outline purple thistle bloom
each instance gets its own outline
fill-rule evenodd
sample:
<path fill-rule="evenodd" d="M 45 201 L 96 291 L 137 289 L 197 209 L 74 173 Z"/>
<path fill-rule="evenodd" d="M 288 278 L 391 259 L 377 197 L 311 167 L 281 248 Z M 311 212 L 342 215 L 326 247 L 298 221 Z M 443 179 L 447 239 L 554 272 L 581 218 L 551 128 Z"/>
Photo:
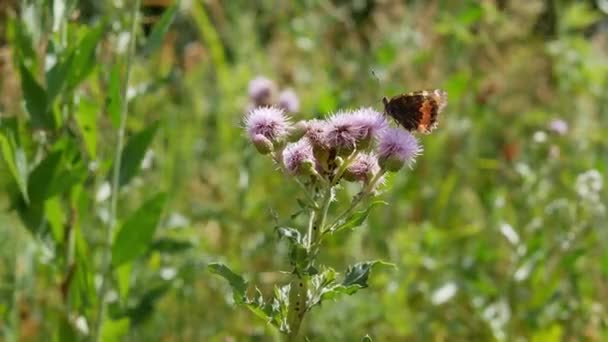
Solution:
<path fill-rule="evenodd" d="M 273 107 L 258 107 L 249 112 L 244 119 L 246 130 L 252 142 L 257 135 L 262 135 L 273 143 L 281 140 L 287 136 L 291 128 L 289 120 L 284 114 L 283 110 Z"/>
<path fill-rule="evenodd" d="M 355 160 L 351 162 L 348 166 L 344 175 L 345 178 L 350 181 L 360 181 L 364 183 L 368 183 L 372 178 L 375 175 L 380 171 L 380 167 L 378 163 L 378 159 L 376 155 L 367 153 L 361 153 L 356 156 Z"/>
<path fill-rule="evenodd" d="M 278 106 L 288 112 L 298 112 L 300 106 L 300 102 L 298 97 L 294 90 L 290 89 L 287 89 L 282 91 L 279 95 Z"/>
<path fill-rule="evenodd" d="M 560 135 L 565 135 L 568 131 L 568 123 L 565 121 L 561 119 L 554 119 L 549 122 L 549 130 L 550 130 Z"/>
<path fill-rule="evenodd" d="M 364 135 L 364 139 L 377 140 L 379 137 L 382 131 L 389 127 L 385 115 L 371 108 L 367 107 L 368 108 L 361 108 L 355 111 L 352 116 L 352 120 L 354 124 L 361 127 L 365 131 Z"/>
<path fill-rule="evenodd" d="M 327 142 L 325 138 L 325 133 L 327 125 L 327 122 L 320 120 L 313 119 L 307 122 L 307 127 L 305 135 L 314 147 L 318 148 L 327 149 Z"/>
<path fill-rule="evenodd" d="M 315 164 L 312 147 L 310 143 L 307 139 L 302 139 L 295 143 L 288 144 L 283 151 L 283 162 L 288 172 L 293 175 L 300 174 L 312 171 Z"/>
<path fill-rule="evenodd" d="M 248 89 L 250 98 L 254 102 L 256 106 L 264 106 L 271 105 L 273 96 L 276 91 L 276 86 L 273 81 L 267 78 L 259 76 L 250 81 Z"/>
<path fill-rule="evenodd" d="M 405 164 L 411 167 L 415 160 L 416 156 L 422 152 L 422 149 L 415 137 L 405 130 L 396 128 L 388 128 L 382 132 L 378 147 L 378 156 L 380 167 L 389 171 L 398 171 Z"/>
<path fill-rule="evenodd" d="M 343 155 L 351 153 L 355 148 L 358 143 L 366 137 L 367 131 L 356 118 L 355 115 L 349 112 L 339 112 L 328 119 L 325 134 L 325 140 L 329 147 L 334 148 L 338 151 L 338 153 Z"/>

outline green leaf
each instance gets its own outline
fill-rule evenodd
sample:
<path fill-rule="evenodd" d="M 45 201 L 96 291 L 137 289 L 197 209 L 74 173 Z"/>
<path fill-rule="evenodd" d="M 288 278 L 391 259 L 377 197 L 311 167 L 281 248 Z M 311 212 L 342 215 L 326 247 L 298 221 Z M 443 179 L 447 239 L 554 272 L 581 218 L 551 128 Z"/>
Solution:
<path fill-rule="evenodd" d="M 0 120 L 0 146 L 2 154 L 10 172 L 13 176 L 22 195 L 27 204 L 29 201 L 27 186 L 28 168 L 26 155 L 19 143 L 19 135 L 17 121 L 15 118 Z"/>
<path fill-rule="evenodd" d="M 44 209 L 45 215 L 51 229 L 52 234 L 55 242 L 59 243 L 63 241 L 64 237 L 64 224 L 66 219 L 66 215 L 63 211 L 61 200 L 59 197 L 52 197 L 45 202 Z"/>
<path fill-rule="evenodd" d="M 162 43 L 165 36 L 168 31 L 170 26 L 173 21 L 178 8 L 178 4 L 177 3 L 165 10 L 165 11 L 160 19 L 156 24 L 147 40 L 143 50 L 144 54 L 149 54 L 155 51 Z"/>
<path fill-rule="evenodd" d="M 156 286 L 149 290 L 140 298 L 138 302 L 127 310 L 127 316 L 130 317 L 132 326 L 136 326 L 142 323 L 155 312 L 155 306 L 158 301 L 172 286 L 168 283 L 164 283 Z"/>
<path fill-rule="evenodd" d="M 19 67 L 21 78 L 21 86 L 27 111 L 28 111 L 32 127 L 38 129 L 43 129 L 52 130 L 55 126 L 54 118 L 49 108 L 47 100 L 47 94 L 24 64 L 20 62 Z"/>
<path fill-rule="evenodd" d="M 221 263 L 210 263 L 208 266 L 208 270 L 213 273 L 222 277 L 228 281 L 232 289 L 233 293 L 233 298 L 237 304 L 242 304 L 246 302 L 246 292 L 248 284 L 243 277 L 235 273 L 229 268 L 225 265 Z"/>
<path fill-rule="evenodd" d="M 57 96 L 63 90 L 69 75 L 74 57 L 74 53 L 70 53 L 67 58 L 63 62 L 59 61 L 48 70 L 46 74 L 46 79 L 48 98 L 48 102 L 50 106 Z"/>
<path fill-rule="evenodd" d="M 128 218 L 117 233 L 112 249 L 112 264 L 116 267 L 124 263 L 132 260 L 145 253 L 152 240 L 158 224 L 166 198 L 166 194 L 160 193 L 146 202 L 135 212 Z"/>
<path fill-rule="evenodd" d="M 344 294 L 352 295 L 361 289 L 368 287 L 368 280 L 372 270 L 377 265 L 382 265 L 395 267 L 395 265 L 378 260 L 375 261 L 361 262 L 347 268 L 347 270 L 343 280 L 340 284 L 333 283 L 332 279 L 326 275 L 322 279 L 325 281 L 317 284 L 318 290 L 317 300 L 313 304 L 319 303 L 323 300 L 335 300 L 339 295 Z"/>
<path fill-rule="evenodd" d="M 368 335 L 370 334 L 366 334 L 362 339 L 361 342 L 373 342 L 372 338 Z"/>
<path fill-rule="evenodd" d="M 105 25 L 102 24 L 89 30 L 89 31 L 78 44 L 73 52 L 73 57 L 67 82 L 68 89 L 72 89 L 78 85 L 81 81 L 85 79 L 92 70 L 94 66 L 98 63 L 95 57 L 95 50 L 102 37 L 105 30 Z"/>
<path fill-rule="evenodd" d="M 152 243 L 150 249 L 163 253 L 172 254 L 176 254 L 192 248 L 196 245 L 189 241 L 185 240 L 181 240 L 170 238 L 159 238 Z"/>
<path fill-rule="evenodd" d="M 108 86 L 107 102 L 108 112 L 111 121 L 115 129 L 118 129 L 120 125 L 120 118 L 121 114 L 122 100 L 127 101 L 126 99 L 122 99 L 121 94 L 121 81 L 120 64 L 117 63 L 112 66 L 109 77 Z"/>
<path fill-rule="evenodd" d="M 301 234 L 297 229 L 289 227 L 277 227 L 276 230 L 279 236 L 279 238 L 284 238 L 288 239 L 291 243 L 298 244 L 302 244 L 302 238 Z"/>
<path fill-rule="evenodd" d="M 347 229 L 354 229 L 360 226 L 364 223 L 370 212 L 373 207 L 377 205 L 383 204 L 384 205 L 388 203 L 381 201 L 376 201 L 371 203 L 367 209 L 360 211 L 356 212 L 346 219 L 336 227 L 327 231 L 330 233 L 335 233 Z"/>
<path fill-rule="evenodd" d="M 104 319 L 101 334 L 102 338 L 100 339 L 103 341 L 121 341 L 124 336 L 129 332 L 130 321 L 129 317 L 116 320 L 108 319 Z"/>
<path fill-rule="evenodd" d="M 388 266 L 393 266 L 395 265 L 379 260 L 374 260 L 376 261 L 361 262 L 349 267 L 346 272 L 345 277 L 342 283 L 343 286 L 347 286 L 356 285 L 360 287 L 360 288 L 364 288 L 368 286 L 367 282 L 370 274 L 374 266 L 378 264 Z"/>
<path fill-rule="evenodd" d="M 125 263 L 116 268 L 116 276 L 118 291 L 122 300 L 126 300 L 128 295 L 130 286 L 131 272 L 133 264 L 131 263 Z"/>
<path fill-rule="evenodd" d="M 46 156 L 31 172 L 28 179 L 28 193 L 30 200 L 33 205 L 42 204 L 47 197 L 53 181 L 60 165 L 62 155 L 62 151 L 56 151 Z"/>
<path fill-rule="evenodd" d="M 97 116 L 99 109 L 97 105 L 93 101 L 83 98 L 80 102 L 78 110 L 75 116 L 75 120 L 82 137 L 87 152 L 92 160 L 96 158 L 96 149 L 98 133 L 97 126 Z"/>
<path fill-rule="evenodd" d="M 150 144 L 159 126 L 159 122 L 157 121 L 146 129 L 138 133 L 130 138 L 122 152 L 121 159 L 119 184 L 121 187 L 125 185 L 136 175 L 140 168 L 141 163 Z M 113 167 L 110 171 L 109 177 L 111 177 L 113 173 Z"/>

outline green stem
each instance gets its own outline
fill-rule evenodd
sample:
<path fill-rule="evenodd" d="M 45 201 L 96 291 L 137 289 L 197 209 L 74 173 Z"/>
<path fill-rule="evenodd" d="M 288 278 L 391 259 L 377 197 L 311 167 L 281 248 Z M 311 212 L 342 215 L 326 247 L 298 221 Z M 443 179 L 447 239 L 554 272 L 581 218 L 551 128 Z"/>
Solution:
<path fill-rule="evenodd" d="M 358 205 L 362 200 L 366 198 L 372 193 L 372 189 L 374 188 L 376 184 L 381 178 L 385 173 L 385 171 L 380 171 L 368 184 L 367 186 L 362 189 L 360 193 L 355 197 L 348 208 L 344 212 L 337 216 L 329 226 L 327 232 L 331 232 L 339 222 L 350 214 Z M 323 231 L 324 234 L 327 231 Z"/>
<path fill-rule="evenodd" d="M 140 6 L 141 0 L 136 0 L 132 9 L 129 48 L 127 52 L 125 77 L 122 83 L 121 93 L 122 103 L 119 128 L 117 134 L 117 140 L 113 170 L 111 200 L 110 211 L 102 262 L 102 279 L 98 295 L 99 304 L 94 331 L 94 341 L 101 341 L 101 334 L 106 308 L 105 298 L 107 292 L 111 269 L 111 252 L 114 227 L 116 223 L 119 191 L 120 170 L 121 166 L 122 153 L 125 137 L 126 125 L 128 113 L 128 104 L 127 93 L 133 58 L 135 48 L 137 20 L 138 12 Z"/>
<path fill-rule="evenodd" d="M 290 332 L 288 336 L 288 341 L 295 341 L 299 332 L 300 327 L 305 315 L 308 310 L 307 300 L 308 284 L 309 277 L 304 274 L 298 274 L 301 272 L 297 272 L 292 276 L 294 277 L 291 284 L 291 291 L 297 291 L 290 298 L 289 308 L 290 326 Z M 331 201 L 333 196 L 332 191 L 332 187 L 328 186 L 323 195 L 323 203 L 321 207 L 310 211 L 310 216 L 308 230 L 308 238 L 306 247 L 310 266 L 314 265 L 317 253 L 321 234 L 324 230 Z"/>

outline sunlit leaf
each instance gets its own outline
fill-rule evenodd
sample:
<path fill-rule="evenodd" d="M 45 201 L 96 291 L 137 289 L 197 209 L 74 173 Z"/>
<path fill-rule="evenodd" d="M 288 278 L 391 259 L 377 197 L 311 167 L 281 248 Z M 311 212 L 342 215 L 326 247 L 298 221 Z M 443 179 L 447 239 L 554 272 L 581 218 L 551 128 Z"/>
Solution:
<path fill-rule="evenodd" d="M 71 89 L 75 87 L 83 80 L 87 77 L 97 63 L 97 59 L 95 57 L 95 51 L 99 42 L 101 41 L 106 25 L 100 24 L 91 28 L 78 44 L 73 52 L 74 56 L 70 65 L 67 83 L 68 88 Z"/>
<path fill-rule="evenodd" d="M 103 341 L 119 341 L 129 332 L 130 320 L 129 318 L 123 318 L 115 320 L 111 319 L 104 319 L 103 323 L 101 335 Z"/>
<path fill-rule="evenodd" d="M 76 122 L 88 154 L 91 159 L 96 159 L 98 130 L 97 123 L 97 116 L 100 108 L 93 102 L 83 97 L 80 101 L 78 111 L 75 116 Z"/>
<path fill-rule="evenodd" d="M 135 212 L 126 220 L 118 232 L 112 247 L 112 263 L 115 267 L 132 260 L 144 254 L 149 247 L 152 240 L 162 213 L 166 198 L 166 194 L 160 193 L 147 201 Z"/>

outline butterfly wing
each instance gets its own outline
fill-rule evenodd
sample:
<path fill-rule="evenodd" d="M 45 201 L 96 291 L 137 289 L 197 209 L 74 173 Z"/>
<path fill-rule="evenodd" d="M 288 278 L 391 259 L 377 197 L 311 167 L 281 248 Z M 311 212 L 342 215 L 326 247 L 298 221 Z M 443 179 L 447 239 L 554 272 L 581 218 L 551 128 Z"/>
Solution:
<path fill-rule="evenodd" d="M 440 112 L 444 109 L 447 104 L 447 92 L 438 89 L 430 91 L 426 90 L 403 94 L 394 97 L 389 100 L 384 99 L 385 112 L 392 117 L 403 126 L 406 130 L 411 131 L 416 130 L 421 133 L 428 134 L 437 126 L 437 119 Z"/>

